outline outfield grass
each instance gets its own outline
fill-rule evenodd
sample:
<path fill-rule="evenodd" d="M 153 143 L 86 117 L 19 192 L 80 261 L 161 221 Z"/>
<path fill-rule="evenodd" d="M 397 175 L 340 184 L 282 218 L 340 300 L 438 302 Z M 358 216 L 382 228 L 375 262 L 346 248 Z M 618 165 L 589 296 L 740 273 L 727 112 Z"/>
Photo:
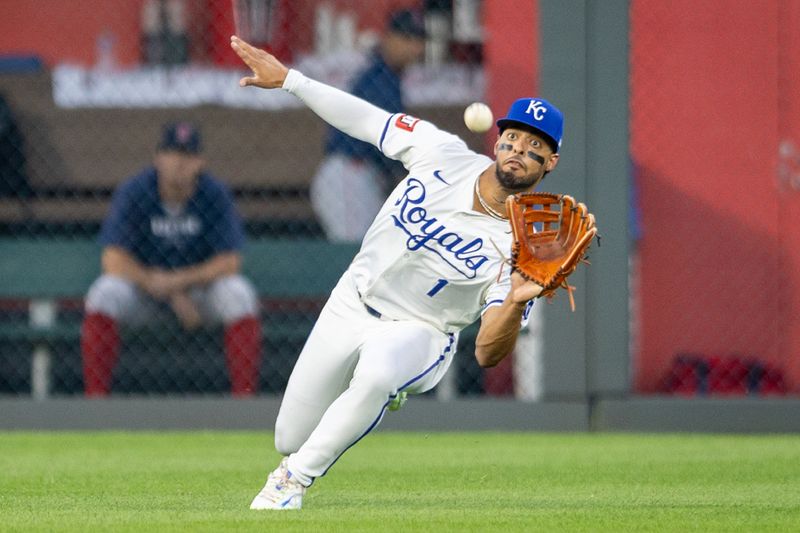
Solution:
<path fill-rule="evenodd" d="M 13 433 L 0 433 L 0 531 L 243 531 L 505 531 L 800 531 L 800 436 L 753 436 L 472 433 L 435 434 L 378 432 L 355 446 L 306 495 L 303 511 L 253 512 L 246 507 L 280 457 L 272 450 L 270 434 L 234 432 L 92 433 Z"/>

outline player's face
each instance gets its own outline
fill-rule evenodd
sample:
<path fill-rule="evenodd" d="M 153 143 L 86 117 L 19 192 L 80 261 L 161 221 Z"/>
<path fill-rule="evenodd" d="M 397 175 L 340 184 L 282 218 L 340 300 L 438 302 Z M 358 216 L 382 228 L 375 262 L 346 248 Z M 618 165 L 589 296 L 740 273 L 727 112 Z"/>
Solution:
<path fill-rule="evenodd" d="M 543 137 L 531 131 L 510 127 L 505 129 L 498 139 L 495 145 L 496 167 L 497 178 L 502 187 L 510 191 L 520 191 L 527 190 L 533 187 L 544 177 L 545 173 L 554 169 L 558 161 L 559 155 L 553 151 Z"/>
<path fill-rule="evenodd" d="M 155 163 L 159 179 L 159 189 L 165 200 L 179 202 L 187 200 L 194 192 L 196 184 L 196 178 L 202 167 L 204 162 L 203 158 L 197 155 L 174 151 L 161 151 L 156 154 Z"/>
<path fill-rule="evenodd" d="M 396 70 L 401 71 L 420 60 L 424 54 L 425 46 L 425 40 L 419 37 L 409 36 L 394 32 L 390 32 L 384 36 L 382 51 L 385 61 Z"/>

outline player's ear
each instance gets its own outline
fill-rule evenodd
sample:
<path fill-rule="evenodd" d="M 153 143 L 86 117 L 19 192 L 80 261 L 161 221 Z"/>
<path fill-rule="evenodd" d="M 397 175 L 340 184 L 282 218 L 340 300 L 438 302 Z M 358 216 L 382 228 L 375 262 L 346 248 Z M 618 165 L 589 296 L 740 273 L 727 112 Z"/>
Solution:
<path fill-rule="evenodd" d="M 545 168 L 545 170 L 549 172 L 553 170 L 557 165 L 560 157 L 559 153 L 555 153 L 550 155 L 547 161 Z"/>

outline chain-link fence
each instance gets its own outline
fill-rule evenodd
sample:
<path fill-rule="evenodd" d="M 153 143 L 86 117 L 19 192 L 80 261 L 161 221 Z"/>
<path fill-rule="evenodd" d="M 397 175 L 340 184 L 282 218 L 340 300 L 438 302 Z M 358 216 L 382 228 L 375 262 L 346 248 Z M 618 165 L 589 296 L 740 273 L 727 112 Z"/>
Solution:
<path fill-rule="evenodd" d="M 478 0 L 72 0 L 57 2 L 18 0 L 4 17 L 0 68 L 0 394 L 47 395 L 280 393 L 325 298 L 355 253 L 370 212 L 403 171 L 330 130 L 297 100 L 283 92 L 238 88 L 241 64 L 228 45 L 229 35 L 237 32 L 311 77 L 349 90 L 392 111 L 404 109 L 462 137 L 474 150 L 485 151 L 485 139 L 466 130 L 461 119 L 465 103 L 494 100 L 487 92 L 485 3 Z M 800 304 L 795 231 L 798 132 L 797 41 L 800 11 L 792 1 L 761 1 L 755 21 L 748 2 L 630 1 L 630 92 L 634 254 L 631 258 L 632 390 L 641 393 L 753 395 L 794 393 L 800 384 L 800 359 L 794 355 L 800 332 L 793 319 Z M 535 306 L 531 331 L 523 334 L 513 360 L 487 372 L 477 367 L 472 356 L 475 328 L 464 331 L 453 370 L 435 392 L 442 397 L 485 394 L 537 399 L 543 394 L 541 306 Z M 198 160 L 204 160 L 201 198 L 182 210 L 188 193 L 181 179 Z M 344 165 L 364 182 L 320 189 L 315 183 Z M 167 248 L 131 237 L 131 221 L 170 244 Z M 174 177 L 169 187 L 154 181 L 154 167 Z M 757 225 L 752 223 L 752 205 L 761 209 Z M 177 161 L 160 154 L 178 152 Z"/>
<path fill-rule="evenodd" d="M 794 221 L 798 200 L 796 188 L 791 186 L 792 146 L 796 145 L 799 121 L 796 70 L 799 58 L 796 45 L 800 16 L 796 2 L 653 2 L 631 1 L 631 148 L 638 214 L 638 248 L 635 262 L 637 302 L 635 369 L 635 391 L 687 395 L 780 395 L 797 392 L 800 386 L 797 350 L 797 227 Z M 750 15 L 759 12 L 757 23 Z"/>
<path fill-rule="evenodd" d="M 480 1 L 152 0 L 89 1 L 19 2 L 12 8 L 9 41 L 20 45 L 0 52 L 0 244 L 3 254 L 0 280 L 0 394 L 66 395 L 147 394 L 253 394 L 281 392 L 306 337 L 330 290 L 357 250 L 364 227 L 358 219 L 341 227 L 325 219 L 310 191 L 330 158 L 357 160 L 370 169 L 372 197 L 355 188 L 333 200 L 352 215 L 386 193 L 402 172 L 362 146 L 332 132 L 297 100 L 283 92 L 238 88 L 242 65 L 229 46 L 229 35 L 238 33 L 311 77 L 349 90 L 391 111 L 407 110 L 461 136 L 477 150 L 483 150 L 483 139 L 466 131 L 461 119 L 465 103 L 484 99 Z M 453 377 L 439 388 L 442 396 L 485 393 L 484 374 L 472 358 L 474 328 L 464 332 Z M 490 387 L 493 394 L 512 393 L 510 382 Z"/>

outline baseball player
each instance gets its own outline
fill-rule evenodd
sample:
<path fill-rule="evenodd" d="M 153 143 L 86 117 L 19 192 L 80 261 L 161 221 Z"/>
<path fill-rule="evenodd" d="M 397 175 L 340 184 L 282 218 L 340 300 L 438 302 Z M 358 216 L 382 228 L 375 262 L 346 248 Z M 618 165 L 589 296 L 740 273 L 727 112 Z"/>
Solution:
<path fill-rule="evenodd" d="M 481 318 L 475 353 L 480 366 L 491 368 L 511 352 L 533 301 L 543 289 L 505 266 L 512 239 L 504 201 L 508 195 L 533 189 L 558 163 L 563 121 L 560 111 L 543 99 L 524 98 L 516 101 L 498 124 L 501 133 L 494 147 L 496 161 L 469 150 L 461 139 L 436 128 L 433 124 L 405 114 L 391 114 L 353 96 L 289 70 L 269 54 L 233 36 L 231 46 L 254 74 L 241 80 L 239 85 L 283 89 L 297 96 L 322 119 L 353 137 L 372 143 L 389 157 L 403 162 L 409 174 L 391 193 L 364 237 L 361 249 L 331 294 L 300 355 L 288 383 L 276 423 L 275 446 L 284 457 L 251 504 L 251 509 L 299 509 L 306 489 L 347 450 L 378 425 L 386 409 L 404 393 L 417 394 L 433 388 L 449 368 L 460 330 Z"/>
<path fill-rule="evenodd" d="M 111 391 L 113 371 L 120 351 L 119 325 L 157 324 L 174 315 L 187 330 L 201 325 L 224 324 L 225 356 L 233 395 L 253 395 L 256 391 L 262 343 L 256 291 L 247 279 L 239 273 L 244 236 L 241 222 L 227 188 L 204 168 L 200 132 L 190 123 L 178 122 L 165 125 L 153 164 L 116 189 L 109 214 L 104 221 L 101 233 L 103 274 L 91 285 L 86 300 L 86 312 L 81 331 L 81 348 L 84 371 L 85 392 L 87 396 L 105 396 Z"/>

